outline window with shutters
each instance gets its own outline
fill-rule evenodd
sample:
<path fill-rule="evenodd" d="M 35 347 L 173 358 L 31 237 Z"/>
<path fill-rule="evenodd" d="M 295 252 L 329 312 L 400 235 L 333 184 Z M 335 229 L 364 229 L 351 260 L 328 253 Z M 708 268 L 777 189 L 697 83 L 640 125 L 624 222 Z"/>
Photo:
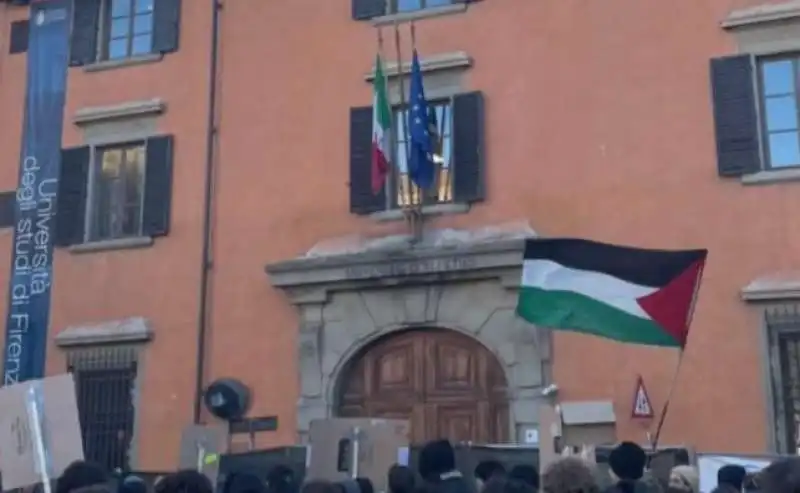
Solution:
<path fill-rule="evenodd" d="M 406 110 L 395 107 L 392 125 L 393 151 L 391 158 L 391 172 L 384 187 L 375 193 L 372 187 L 372 107 L 350 108 L 350 210 L 356 214 L 368 214 L 392 211 L 391 217 L 395 217 L 394 212 L 408 205 L 422 205 L 423 211 L 433 213 L 447 209 L 446 204 L 455 204 L 454 209 L 467 210 L 458 206 L 483 201 L 485 191 L 484 106 L 482 92 L 471 92 L 455 95 L 448 99 L 432 99 L 429 103 L 429 126 L 434 137 L 434 151 L 432 158 L 435 168 L 434 185 L 425 190 L 420 190 L 408 177 L 407 153 L 409 131 L 406 120 Z"/>
<path fill-rule="evenodd" d="M 61 171 L 59 179 L 58 202 L 55 240 L 56 246 L 70 246 L 84 243 L 101 244 L 121 239 L 150 238 L 168 235 L 171 205 L 173 141 L 172 135 L 150 137 L 142 141 L 98 147 L 81 147 L 62 150 Z"/>
<path fill-rule="evenodd" d="M 89 65 L 104 61 L 115 62 L 131 59 L 141 59 L 151 54 L 162 54 L 176 51 L 178 47 L 181 0 L 76 0 L 74 6 L 70 53 L 70 65 L 75 66 Z"/>
<path fill-rule="evenodd" d="M 406 108 L 395 108 L 393 129 L 394 157 L 392 162 L 396 164 L 392 178 L 388 184 L 391 188 L 391 207 L 402 207 L 418 204 L 428 204 L 447 203 L 453 201 L 453 187 L 451 167 L 452 161 L 452 105 L 450 100 L 429 102 L 429 126 L 432 132 L 434 145 L 432 160 L 436 168 L 434 185 L 429 190 L 422 190 L 412 182 L 408 174 L 408 167 L 407 150 L 409 145 L 408 132 L 408 112 Z"/>
<path fill-rule="evenodd" d="M 145 142 L 120 146 L 97 148 L 89 178 L 90 187 L 89 194 L 89 218 L 87 232 L 87 241 L 97 241 L 142 236 L 142 219 L 144 200 Z"/>
<path fill-rule="evenodd" d="M 800 122 L 798 110 L 798 89 L 800 82 L 800 56 L 776 58 L 766 58 L 759 60 L 760 95 L 763 110 L 762 125 L 767 166 L 771 168 L 782 168 L 800 166 Z"/>
<path fill-rule="evenodd" d="M 101 44 L 102 48 L 101 59 L 113 60 L 151 53 L 153 44 L 153 13 L 155 0 L 106 0 L 101 4 L 102 34 Z"/>

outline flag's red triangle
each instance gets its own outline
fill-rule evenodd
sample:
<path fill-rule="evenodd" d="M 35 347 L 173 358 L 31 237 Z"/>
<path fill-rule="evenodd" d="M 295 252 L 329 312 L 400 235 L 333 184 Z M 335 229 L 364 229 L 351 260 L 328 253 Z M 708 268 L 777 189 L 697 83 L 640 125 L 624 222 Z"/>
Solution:
<path fill-rule="evenodd" d="M 695 295 L 698 288 L 705 259 L 699 259 L 666 285 L 653 293 L 637 300 L 639 304 L 649 316 L 667 332 L 674 337 L 681 347 L 685 345 L 689 329 L 690 316 L 693 309 Z"/>

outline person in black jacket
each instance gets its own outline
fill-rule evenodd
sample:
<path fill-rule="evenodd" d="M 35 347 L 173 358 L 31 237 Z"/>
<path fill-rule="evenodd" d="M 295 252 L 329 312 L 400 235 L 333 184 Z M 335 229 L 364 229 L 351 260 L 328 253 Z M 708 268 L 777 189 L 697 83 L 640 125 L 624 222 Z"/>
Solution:
<path fill-rule="evenodd" d="M 428 490 L 432 493 L 473 493 L 471 489 L 460 472 L 456 469 L 454 449 L 448 440 L 438 440 L 427 443 L 420 451 L 418 465 L 419 472 L 424 481 L 429 484 Z"/>

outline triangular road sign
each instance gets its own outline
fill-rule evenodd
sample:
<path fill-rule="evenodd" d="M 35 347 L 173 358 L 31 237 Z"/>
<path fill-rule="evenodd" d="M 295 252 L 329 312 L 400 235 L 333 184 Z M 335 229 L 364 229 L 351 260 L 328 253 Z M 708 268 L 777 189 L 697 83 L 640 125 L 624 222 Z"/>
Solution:
<path fill-rule="evenodd" d="M 645 419 L 654 417 L 653 407 L 646 389 L 644 385 L 643 379 L 640 375 L 637 380 L 636 388 L 633 401 L 632 412 L 632 418 Z"/>

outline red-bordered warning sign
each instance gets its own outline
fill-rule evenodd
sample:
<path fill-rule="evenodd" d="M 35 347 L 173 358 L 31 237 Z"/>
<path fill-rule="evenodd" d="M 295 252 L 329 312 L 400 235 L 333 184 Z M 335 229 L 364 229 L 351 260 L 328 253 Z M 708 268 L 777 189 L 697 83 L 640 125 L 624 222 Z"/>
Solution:
<path fill-rule="evenodd" d="M 646 419 L 654 417 L 653 407 L 644 383 L 643 379 L 640 374 L 637 379 L 632 408 L 632 418 L 641 419 Z"/>

